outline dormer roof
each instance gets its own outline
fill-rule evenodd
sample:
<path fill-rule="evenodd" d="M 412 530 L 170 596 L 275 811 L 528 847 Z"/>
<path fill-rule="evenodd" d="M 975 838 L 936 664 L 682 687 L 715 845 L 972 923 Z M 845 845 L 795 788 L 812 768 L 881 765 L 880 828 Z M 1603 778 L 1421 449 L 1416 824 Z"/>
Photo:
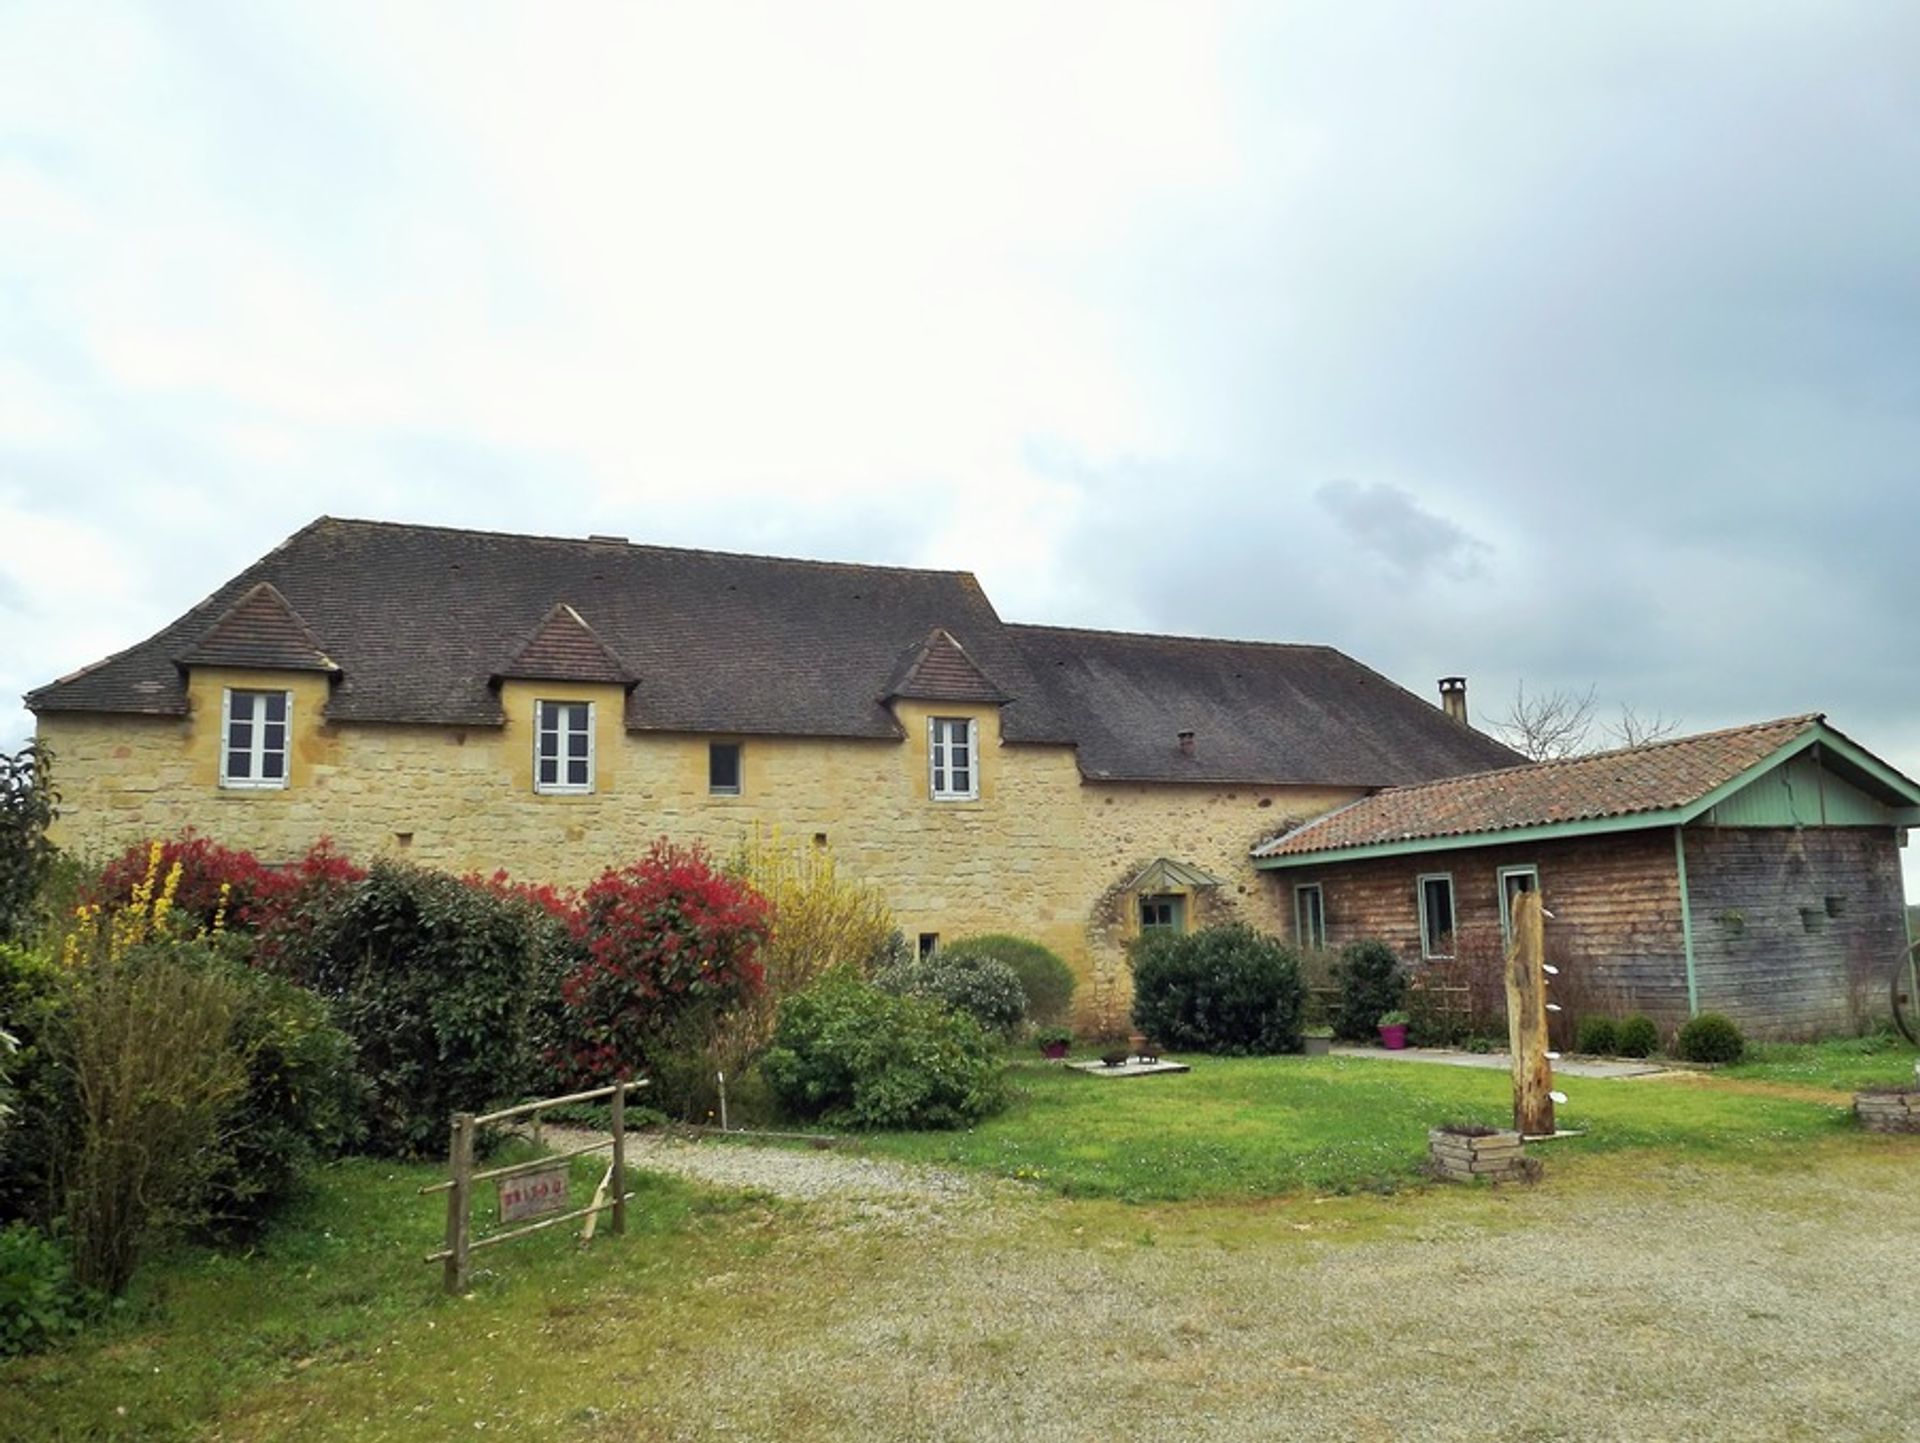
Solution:
<path fill-rule="evenodd" d="M 1000 704 L 1011 699 L 977 665 L 950 632 L 936 626 L 925 640 L 906 653 L 882 699 L 902 699 Z"/>
<path fill-rule="evenodd" d="M 335 672 L 339 670 L 309 626 L 271 583 L 259 582 L 244 593 L 175 658 L 180 665 Z"/>
<path fill-rule="evenodd" d="M 564 602 L 556 604 L 494 672 L 494 679 L 550 680 L 631 685 L 636 679 L 635 673 L 572 606 Z"/>

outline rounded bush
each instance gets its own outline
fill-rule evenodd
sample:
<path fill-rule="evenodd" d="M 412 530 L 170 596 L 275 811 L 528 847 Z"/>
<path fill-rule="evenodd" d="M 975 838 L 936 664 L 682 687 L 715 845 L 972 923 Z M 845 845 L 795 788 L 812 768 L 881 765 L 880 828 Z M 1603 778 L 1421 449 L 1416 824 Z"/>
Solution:
<path fill-rule="evenodd" d="M 761 1062 L 761 1074 L 778 1107 L 791 1117 L 848 1129 L 952 1129 L 972 1122 L 999 1108 L 1005 1101 L 1000 1071 L 986 1033 L 969 1017 L 922 998 L 888 992 L 838 970 L 780 1004 L 773 1044 Z"/>
<path fill-rule="evenodd" d="M 930 1000 L 971 1018 L 990 1033 L 1009 1035 L 1026 1016 L 1027 998 L 1016 973 L 1004 963 L 986 955 L 943 948 L 931 956 L 887 969 L 875 977 L 875 985 L 887 992 Z"/>
<path fill-rule="evenodd" d="M 1612 1056 L 1618 1053 L 1619 1027 L 1614 1019 L 1601 1015 L 1581 1018 L 1577 1029 L 1575 1051 L 1585 1054 Z"/>
<path fill-rule="evenodd" d="M 1677 1056 L 1686 1061 L 1705 1063 L 1731 1063 L 1739 1060 L 1744 1053 L 1745 1040 L 1737 1025 L 1723 1014 L 1702 1013 L 1688 1021 L 1678 1032 L 1675 1050 Z"/>
<path fill-rule="evenodd" d="M 1065 1023 L 1069 1017 L 1077 980 L 1069 965 L 1054 951 L 1033 940 L 1006 934 L 989 934 L 957 941 L 941 949 L 943 954 L 984 955 L 1004 964 L 1015 973 L 1025 993 L 1028 1017 L 1036 1023 L 1049 1025 Z"/>
<path fill-rule="evenodd" d="M 1651 1019 L 1641 1014 L 1633 1014 L 1621 1021 L 1617 1029 L 1616 1045 L 1618 1055 L 1630 1058 L 1647 1058 L 1658 1050 L 1660 1042 L 1659 1030 Z"/>
<path fill-rule="evenodd" d="M 1260 1055 L 1299 1051 L 1306 991 L 1292 948 L 1243 924 L 1232 924 L 1183 935 L 1152 932 L 1135 943 L 1130 959 L 1134 978 L 1133 1024 L 1164 1047 L 1234 1055 Z"/>
<path fill-rule="evenodd" d="M 1341 951 L 1332 971 L 1340 993 L 1330 1020 L 1336 1036 L 1346 1041 L 1372 1041 L 1376 1036 L 1377 1019 L 1384 1014 L 1405 1008 L 1409 982 L 1398 955 L 1386 943 L 1372 938 L 1348 944 Z"/>

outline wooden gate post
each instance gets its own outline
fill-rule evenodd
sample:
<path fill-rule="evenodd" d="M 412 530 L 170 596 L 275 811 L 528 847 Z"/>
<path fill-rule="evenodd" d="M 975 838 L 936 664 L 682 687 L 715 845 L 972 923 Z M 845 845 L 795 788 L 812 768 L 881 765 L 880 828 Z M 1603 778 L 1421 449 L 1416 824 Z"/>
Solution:
<path fill-rule="evenodd" d="M 624 1234 L 626 1189 L 624 1166 L 624 1100 L 627 1086 L 622 1080 L 614 1086 L 611 1099 L 612 1143 L 611 1173 L 612 1181 L 612 1232 L 616 1235 Z"/>
<path fill-rule="evenodd" d="M 449 1159 L 451 1184 L 449 1189 L 444 1284 L 447 1293 L 458 1295 L 465 1291 L 468 1280 L 471 1227 L 470 1214 L 475 1125 L 473 1113 L 458 1113 L 453 1116 Z"/>
<path fill-rule="evenodd" d="M 1514 1098 L 1514 1126 L 1524 1136 L 1552 1136 L 1556 1130 L 1548 1040 L 1544 966 L 1544 928 L 1541 902 L 1537 891 L 1516 894 L 1511 907 L 1512 943 L 1507 952 L 1505 976 Z"/>

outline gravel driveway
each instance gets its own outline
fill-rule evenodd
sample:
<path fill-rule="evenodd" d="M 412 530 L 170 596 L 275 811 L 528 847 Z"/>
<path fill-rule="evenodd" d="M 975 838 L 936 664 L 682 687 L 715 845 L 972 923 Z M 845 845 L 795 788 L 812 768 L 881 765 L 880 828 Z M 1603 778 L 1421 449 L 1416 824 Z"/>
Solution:
<path fill-rule="evenodd" d="M 627 1134 L 628 1165 L 720 1187 L 760 1192 L 786 1199 L 829 1205 L 855 1219 L 932 1225 L 978 1215 L 982 1203 L 992 1198 L 1002 1205 L 1025 1191 L 1012 1186 L 931 1167 L 850 1155 L 827 1148 L 792 1148 L 718 1139 L 697 1140 L 651 1132 Z M 597 1132 L 547 1125 L 542 1131 L 546 1144 L 558 1151 L 600 1143 L 611 1150 L 611 1136 Z"/>

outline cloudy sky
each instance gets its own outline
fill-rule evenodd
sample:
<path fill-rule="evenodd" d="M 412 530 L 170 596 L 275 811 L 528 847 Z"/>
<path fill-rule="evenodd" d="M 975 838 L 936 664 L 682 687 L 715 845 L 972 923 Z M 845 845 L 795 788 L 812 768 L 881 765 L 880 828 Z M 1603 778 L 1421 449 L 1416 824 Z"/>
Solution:
<path fill-rule="evenodd" d="M 1882 3 L 1097 5 L 190 4 L 0 3 L 0 744 L 29 732 L 18 693 L 145 635 L 316 514 L 364 516 L 973 569 L 1008 618 L 1334 643 L 1423 693 L 1445 672 L 1469 674 L 1477 714 L 1499 710 L 1516 686 L 1582 689 L 1702 728 L 1811 709 L 1920 773 L 1920 103 L 1920 8 Z"/>

